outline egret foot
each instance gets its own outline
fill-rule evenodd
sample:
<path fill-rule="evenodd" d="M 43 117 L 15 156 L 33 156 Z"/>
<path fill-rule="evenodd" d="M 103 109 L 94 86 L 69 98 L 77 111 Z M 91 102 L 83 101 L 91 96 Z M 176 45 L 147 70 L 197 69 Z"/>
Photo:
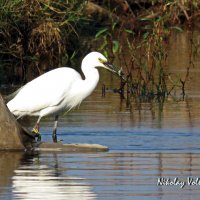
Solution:
<path fill-rule="evenodd" d="M 39 133 L 35 136 L 37 137 L 37 141 L 40 142 L 41 140 L 41 134 Z"/>
<path fill-rule="evenodd" d="M 32 133 L 39 134 L 39 130 L 37 128 L 33 128 L 32 131 Z"/>
<path fill-rule="evenodd" d="M 32 131 L 32 133 L 35 133 L 35 137 L 37 138 L 37 141 L 41 141 L 41 134 L 40 134 L 38 129 L 37 128 L 33 128 Z"/>

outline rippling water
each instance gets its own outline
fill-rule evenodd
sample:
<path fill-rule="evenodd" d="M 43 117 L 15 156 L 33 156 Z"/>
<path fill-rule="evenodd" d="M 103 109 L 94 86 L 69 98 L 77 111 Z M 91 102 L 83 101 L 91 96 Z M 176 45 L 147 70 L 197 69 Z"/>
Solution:
<path fill-rule="evenodd" d="M 102 99 L 100 89 L 102 81 L 110 85 L 115 84 L 115 79 L 110 79 L 109 75 L 105 76 L 100 84 L 98 89 L 82 104 L 80 108 L 61 117 L 59 122 L 58 139 L 62 139 L 64 143 L 96 143 L 108 146 L 111 151 L 103 153 L 36 153 L 33 155 L 23 152 L 0 152 L 0 199 L 7 200 L 13 199 L 22 200 L 51 199 L 56 200 L 73 199 L 82 200 L 104 199 L 109 200 L 150 199 L 154 200 L 167 199 L 199 199 L 200 191 L 200 150 L 200 93 L 199 89 L 200 81 L 200 58 L 194 61 L 195 65 L 190 74 L 190 81 L 187 86 L 186 97 L 184 101 L 168 99 L 163 103 L 154 102 L 148 103 L 132 103 L 132 111 L 126 108 L 126 102 L 121 102 L 117 94 L 107 92 L 106 97 Z M 41 127 L 42 139 L 45 141 L 51 141 L 51 134 L 53 123 L 53 118 L 46 118 L 42 120 Z M 181 62 L 178 62 L 177 57 L 173 58 L 175 54 L 171 53 L 172 58 L 169 63 L 171 67 L 171 71 L 184 73 L 185 65 L 182 69 L 180 66 L 186 64 L 188 60 L 183 61 L 186 56 L 179 54 Z M 21 121 L 31 128 L 35 122 L 36 118 L 30 118 L 32 119 Z M 176 51 L 175 46 L 180 46 L 182 40 L 181 37 L 175 39 L 172 48 Z M 183 48 L 183 52 L 188 50 Z"/>
<path fill-rule="evenodd" d="M 137 199 L 199 199 L 200 189 L 200 185 L 192 186 L 188 185 L 187 181 L 188 177 L 196 179 L 199 175 L 200 153 L 181 153 L 165 152 L 161 153 L 136 151 L 132 152 L 111 152 L 107 153 L 89 154 L 50 154 L 43 153 L 36 156 L 30 156 L 17 153 L 2 153 L 0 157 L 4 156 L 6 159 L 1 169 L 1 198 L 4 199 L 91 199 L 132 199 L 137 196 Z M 171 178 L 172 182 L 177 176 L 180 181 L 185 181 L 186 185 L 182 188 L 178 185 L 166 186 L 158 186 L 158 180 L 161 177 Z M 12 165 L 12 168 L 8 167 Z"/>

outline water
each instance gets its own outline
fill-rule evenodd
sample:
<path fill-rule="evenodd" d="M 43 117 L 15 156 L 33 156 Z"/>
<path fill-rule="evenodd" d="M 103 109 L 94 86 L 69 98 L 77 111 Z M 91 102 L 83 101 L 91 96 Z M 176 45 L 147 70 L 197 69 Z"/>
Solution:
<path fill-rule="evenodd" d="M 181 101 L 179 97 L 174 100 L 170 97 L 163 103 L 154 102 L 148 103 L 132 103 L 132 111 L 126 108 L 126 102 L 120 100 L 118 95 L 108 91 L 105 98 L 101 98 L 101 84 L 106 83 L 107 87 L 113 86 L 117 80 L 109 75 L 105 72 L 101 71 L 102 78 L 96 91 L 77 109 L 61 117 L 59 122 L 58 139 L 62 139 L 64 143 L 96 143 L 108 146 L 111 151 L 102 153 L 42 153 L 31 155 L 24 152 L 0 152 L 0 199 L 7 200 L 26 200 L 47 199 L 60 200 L 64 199 L 93 200 L 99 199 L 118 200 L 140 199 L 144 200 L 177 199 L 199 199 L 200 191 L 200 152 L 200 93 L 199 89 L 200 81 L 200 58 L 197 58 L 193 61 L 195 65 L 190 74 L 190 80 L 187 85 L 185 101 Z M 189 48 L 184 34 L 178 37 L 175 35 L 169 54 L 171 59 L 169 59 L 169 70 L 184 77 L 185 70 L 188 63 L 188 54 Z M 44 118 L 41 123 L 42 140 L 46 141 L 51 141 L 51 133 L 53 125 L 53 118 Z M 21 121 L 31 128 L 34 124 L 37 118 L 32 118 Z M 183 51 L 176 55 L 178 45 Z"/>

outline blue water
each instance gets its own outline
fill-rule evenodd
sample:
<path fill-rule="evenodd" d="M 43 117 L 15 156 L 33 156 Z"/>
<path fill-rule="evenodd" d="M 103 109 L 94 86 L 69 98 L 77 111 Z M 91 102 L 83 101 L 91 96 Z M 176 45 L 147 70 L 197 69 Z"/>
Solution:
<path fill-rule="evenodd" d="M 28 200 L 45 199 L 55 199 L 102 200 L 106 199 L 111 200 L 125 200 L 140 199 L 144 200 L 177 199 L 199 199 L 200 191 L 200 183 L 196 185 L 189 185 L 187 181 L 191 176 L 195 181 L 200 175 L 200 126 L 199 99 L 195 97 L 186 101 L 174 101 L 166 100 L 162 107 L 158 102 L 137 104 L 133 103 L 134 110 L 127 109 L 124 101 L 119 109 L 118 95 L 108 94 L 106 98 L 102 98 L 98 90 L 95 95 L 86 100 L 81 107 L 70 113 L 66 114 L 60 118 L 58 132 L 58 139 L 63 141 L 63 143 L 95 143 L 105 145 L 109 147 L 109 152 L 97 153 L 52 153 L 44 152 L 32 154 L 16 152 L 0 152 L 0 169 L 1 173 L 0 182 L 0 199 Z M 51 135 L 53 124 L 53 118 L 44 118 L 41 122 L 41 128 L 42 140 L 50 142 L 52 140 Z M 158 180 L 163 177 L 170 180 L 173 185 L 158 185 Z M 34 125 L 36 118 L 21 120 L 30 128 Z M 173 184 L 175 179 L 185 182 L 185 186 L 182 188 L 178 185 Z"/>

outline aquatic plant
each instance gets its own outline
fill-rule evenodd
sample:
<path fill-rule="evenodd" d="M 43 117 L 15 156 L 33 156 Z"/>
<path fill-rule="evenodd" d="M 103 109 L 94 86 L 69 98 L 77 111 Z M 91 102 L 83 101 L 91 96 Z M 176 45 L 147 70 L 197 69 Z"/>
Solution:
<path fill-rule="evenodd" d="M 133 21 L 136 21 L 135 26 L 129 27 L 127 29 L 127 22 L 122 22 L 112 15 L 111 16 L 110 28 L 106 27 L 101 29 L 97 32 L 96 38 L 101 38 L 103 42 L 99 49 L 104 49 L 111 57 L 114 53 L 116 58 L 116 64 L 123 68 L 124 75 L 121 81 L 119 91 L 123 99 L 124 96 L 125 86 L 127 86 L 127 99 L 133 96 L 148 100 L 148 99 L 164 97 L 170 95 L 172 91 L 181 88 L 183 97 L 185 94 L 185 86 L 189 76 L 190 66 L 187 68 L 185 78 L 172 81 L 170 74 L 167 74 L 165 69 L 166 65 L 168 41 L 172 30 L 181 31 L 184 21 L 187 26 L 191 27 L 195 16 L 199 12 L 200 4 L 196 1 L 158 1 L 149 1 L 143 4 L 142 2 L 136 2 L 126 1 L 129 9 L 134 9 L 138 6 L 140 9 L 132 15 L 128 16 L 134 18 Z M 113 52 L 113 40 L 117 46 L 117 51 Z M 172 85 L 168 86 L 167 82 L 171 81 Z M 112 28 L 114 23 L 115 30 Z M 114 9 L 112 13 L 116 13 Z"/>

